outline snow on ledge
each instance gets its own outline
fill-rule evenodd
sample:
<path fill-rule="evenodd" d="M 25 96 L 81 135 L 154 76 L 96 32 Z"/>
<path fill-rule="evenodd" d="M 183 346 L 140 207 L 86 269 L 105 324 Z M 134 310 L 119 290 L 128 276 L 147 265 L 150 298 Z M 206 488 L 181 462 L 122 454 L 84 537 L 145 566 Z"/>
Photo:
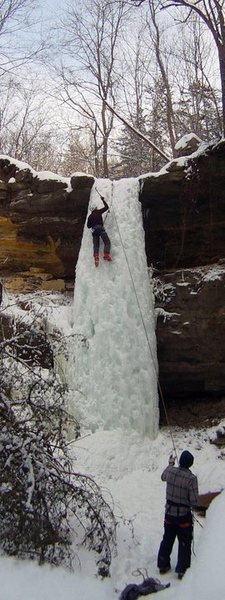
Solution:
<path fill-rule="evenodd" d="M 5 160 L 9 161 L 10 164 L 15 166 L 19 169 L 17 170 L 29 170 L 33 175 L 35 177 L 37 173 L 36 172 L 28 163 L 18 160 L 10 156 L 6 155 L 0 155 L 0 160 Z"/>
<path fill-rule="evenodd" d="M 193 133 L 188 133 L 190 134 L 186 134 L 176 143 L 175 148 L 176 150 L 185 149 L 188 145 L 190 141 L 195 140 L 200 144 L 202 143 L 202 141 L 197 135 Z"/>
<path fill-rule="evenodd" d="M 87 178 L 93 177 L 91 178 L 95 179 L 94 175 L 82 172 L 75 172 L 71 174 L 71 178 L 74 177 L 89 177 Z"/>
<path fill-rule="evenodd" d="M 65 177 L 54 173 L 50 171 L 38 171 L 40 172 L 36 172 L 36 177 L 40 180 L 44 181 L 49 180 L 54 180 L 59 181 L 66 184 L 66 185 L 70 185 L 70 179 L 69 177 Z"/>
<path fill-rule="evenodd" d="M 10 156 L 6 155 L 0 155 L 0 161 L 5 160 L 16 167 L 17 167 L 18 171 L 28 170 L 32 174 L 34 178 L 36 178 L 41 181 L 56 180 L 54 181 L 65 183 L 69 189 L 70 185 L 71 177 L 90 177 L 90 175 L 86 173 L 80 172 L 75 172 L 70 176 L 64 176 L 54 173 L 50 171 L 37 171 L 32 168 L 28 163 L 18 160 Z M 10 182 L 11 182 L 16 179 L 11 178 Z"/>
<path fill-rule="evenodd" d="M 221 138 L 221 139 L 213 145 L 213 141 L 211 144 L 204 142 L 200 143 L 199 148 L 192 153 L 186 156 L 171 159 L 168 163 L 167 163 L 157 172 L 150 172 L 143 174 L 138 177 L 138 180 L 143 183 L 145 179 L 150 177 L 155 178 L 161 177 L 163 175 L 169 173 L 171 169 L 171 165 L 184 168 L 189 166 L 190 159 L 193 159 L 205 153 L 209 149 L 218 146 L 225 141 L 225 138 Z M 182 138 L 180 142 L 184 139 Z"/>

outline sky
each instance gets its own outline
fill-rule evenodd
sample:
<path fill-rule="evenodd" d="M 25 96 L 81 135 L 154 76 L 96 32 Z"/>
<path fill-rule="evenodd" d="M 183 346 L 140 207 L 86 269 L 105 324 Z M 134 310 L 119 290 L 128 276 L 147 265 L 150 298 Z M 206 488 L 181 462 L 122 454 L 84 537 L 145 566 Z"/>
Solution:
<path fill-rule="evenodd" d="M 59 46 L 59 30 L 57 35 L 56 21 L 63 14 L 66 21 L 69 25 L 69 17 L 66 17 L 66 4 L 61 0 L 40 0 L 36 4 L 40 7 L 36 9 L 37 19 L 36 24 L 31 25 L 27 31 L 18 31 L 16 39 L 12 38 L 12 45 L 7 43 L 6 53 L 11 46 L 11 51 L 21 54 L 20 41 L 22 45 L 29 41 L 36 49 L 42 38 L 47 44 L 46 52 L 37 55 L 36 61 L 28 64 L 22 64 L 19 68 L 13 65 L 11 73 L 22 89 L 19 95 L 19 87 L 16 100 L 19 108 L 18 123 L 22 117 L 25 106 L 24 91 L 32 91 L 32 107 L 37 110 L 32 114 L 39 116 L 39 102 L 41 102 L 41 116 L 45 123 L 43 131 L 51 131 L 59 156 L 67 149 L 72 129 L 72 137 L 76 128 L 85 123 L 81 115 L 65 102 L 64 86 L 60 77 L 56 76 L 57 69 L 62 59 L 67 65 L 70 60 L 73 69 L 77 70 L 77 77 L 83 76 L 81 65 L 78 61 L 77 56 L 69 56 Z M 132 15 L 133 23 L 129 25 L 126 34 L 128 39 L 127 48 L 127 53 L 131 51 L 138 29 L 137 24 L 142 11 L 138 8 L 132 8 Z M 109 149 L 109 156 L 115 160 L 120 157 L 118 148 L 113 147 L 113 143 L 120 135 L 123 127 L 119 119 L 115 118 Z M 127 105 L 123 90 L 123 86 L 121 81 L 121 90 L 118 97 L 117 106 L 123 116 L 127 115 Z M 126 95 L 129 99 L 134 86 L 132 75 L 127 69 L 125 78 L 126 84 Z M 155 60 L 149 64 L 149 79 L 145 86 L 145 92 L 149 88 L 153 75 Z M 169 41 L 174 32 L 174 20 L 166 31 L 166 45 L 169 46 Z M 93 94 L 91 98 L 92 107 L 96 110 L 97 117 L 99 102 Z M 142 94 L 144 107 L 149 107 L 149 98 Z M 13 103 L 9 103 L 8 111 L 15 110 L 15 98 Z M 81 139 L 86 143 L 86 134 L 80 132 Z M 120 40 L 119 53 L 125 48 Z M 167 10 L 164 14 L 165 21 L 169 21 Z M 17 126 L 17 118 L 13 122 L 14 132 Z M 147 2 L 145 9 L 149 15 Z M 91 75 L 86 73 L 88 81 Z M 5 119 L 5 131 L 8 131 Z M 214 65 L 218 64 L 215 57 Z M 87 90 L 86 98 L 90 97 Z M 143 41 L 147 39 L 144 35 Z M 179 32 L 176 37 L 179 39 Z M 149 48 L 147 52 L 149 57 Z M 87 169 L 89 164 L 87 160 Z"/>
<path fill-rule="evenodd" d="M 217 426 L 200 429 L 182 429 L 174 426 L 157 429 L 145 435 L 139 426 L 142 420 L 138 412 L 147 391 L 140 386 L 136 395 L 137 421 L 131 420 L 124 425 L 120 412 L 115 422 L 115 396 L 112 385 L 111 370 L 119 388 L 118 403 L 127 394 L 127 411 L 130 415 L 135 407 L 130 402 L 129 380 L 136 382 L 134 356 L 138 357 L 139 365 L 144 363 L 149 349 L 140 336 L 142 321 L 137 322 L 134 307 L 136 300 L 135 293 L 132 301 L 127 289 L 129 285 L 126 271 L 127 257 L 134 283 L 143 278 L 143 297 L 146 292 L 147 281 L 144 276 L 143 233 L 140 227 L 140 208 L 136 196 L 137 180 L 123 180 L 114 188 L 110 204 L 111 210 L 105 225 L 112 242 L 112 263 L 106 265 L 102 259 L 102 249 L 98 270 L 93 264 L 91 234 L 86 227 L 78 263 L 75 300 L 65 304 L 64 297 L 39 294 L 30 303 L 40 316 L 40 306 L 51 327 L 60 329 L 63 336 L 67 337 L 70 349 L 77 344 L 83 361 L 83 347 L 77 343 L 73 334 L 76 330 L 79 309 L 83 318 L 91 317 L 91 327 L 87 333 L 91 356 L 95 358 L 94 364 L 90 366 L 93 381 L 96 373 L 98 385 L 104 384 L 100 392 L 98 402 L 90 384 L 86 387 L 87 405 L 83 401 L 84 396 L 77 394 L 74 409 L 83 415 L 81 422 L 81 437 L 74 443 L 71 439 L 69 447 L 75 470 L 91 475 L 102 488 L 108 501 L 112 502 L 117 522 L 117 546 L 113 555 L 111 567 L 111 577 L 103 581 L 96 577 L 96 555 L 75 545 L 79 557 L 73 573 L 61 568 L 40 567 L 33 563 L 0 556 L 1 586 L 1 600 L 70 600 L 74 598 L 86 600 L 116 600 L 127 584 L 142 582 L 138 569 L 163 583 L 170 583 L 170 587 L 158 593 L 166 600 L 222 600 L 224 589 L 225 522 L 225 487 L 224 450 L 211 443 L 216 438 L 218 427 L 225 427 L 225 419 Z M 161 475 L 175 446 L 178 458 L 183 450 L 188 449 L 194 456 L 193 472 L 198 476 L 200 494 L 223 491 L 213 501 L 206 514 L 206 518 L 197 515 L 194 522 L 194 538 L 191 567 L 180 582 L 175 573 L 177 546 L 173 549 L 170 572 L 165 575 L 159 575 L 157 567 L 157 553 L 162 536 L 165 499 L 165 484 L 161 480 Z M 155 370 L 150 368 L 152 413 L 158 419 L 157 407 L 154 403 L 155 383 Z M 135 338 L 125 345 L 123 337 L 130 336 L 130 330 L 125 330 L 126 320 L 135 331 Z M 11 303 L 14 313 L 18 311 L 14 298 L 4 293 L 4 307 Z M 154 307 L 152 305 L 148 325 L 152 345 L 155 341 L 151 326 L 154 319 Z M 105 194 L 109 193 L 106 183 L 96 179 L 95 187 Z M 110 426 L 104 424 L 102 407 L 106 401 Z M 109 339 L 106 334 L 107 328 L 112 335 L 112 324 L 116 331 L 116 336 L 112 338 L 112 348 L 108 349 Z M 119 243 L 118 230 L 115 222 L 116 212 L 119 217 L 119 223 L 123 244 Z M 83 382 L 80 374 L 81 392 L 87 378 L 87 370 L 84 363 Z M 93 426 L 96 411 L 101 424 L 99 428 Z M 127 364 L 129 377 L 123 377 L 123 367 Z M 127 223 L 133 236 L 126 236 Z M 65 367 L 64 377 L 70 376 Z M 119 324 L 118 315 L 121 310 L 122 316 Z M 129 372 L 131 362 L 134 375 Z M 97 199 L 95 193 L 90 204 Z M 210 278 L 214 274 L 210 267 Z M 109 298 L 109 287 L 113 292 Z M 83 299 L 85 311 L 81 306 Z"/>
<path fill-rule="evenodd" d="M 66 6 L 64 0 L 39 0 L 38 4 L 38 8 L 45 19 L 49 20 L 53 15 L 56 16 L 59 10 Z"/>

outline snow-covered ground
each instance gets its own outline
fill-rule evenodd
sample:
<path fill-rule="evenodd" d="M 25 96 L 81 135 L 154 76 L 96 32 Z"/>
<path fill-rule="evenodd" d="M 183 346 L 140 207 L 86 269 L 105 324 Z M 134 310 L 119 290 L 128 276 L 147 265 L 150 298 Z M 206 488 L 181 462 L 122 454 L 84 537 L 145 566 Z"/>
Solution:
<path fill-rule="evenodd" d="M 175 573 L 177 545 L 173 549 L 171 573 L 160 577 L 157 568 L 157 554 L 163 531 L 165 488 L 160 476 L 175 445 L 178 457 L 185 448 L 191 451 L 195 458 L 192 470 L 198 476 L 200 493 L 225 490 L 225 452 L 209 442 L 215 429 L 199 430 L 172 429 L 164 428 L 159 431 L 153 426 L 153 435 L 143 435 L 143 412 L 157 422 L 158 412 L 156 401 L 156 369 L 152 368 L 146 339 L 148 335 L 154 352 L 154 316 L 152 311 L 149 322 L 147 317 L 151 302 L 150 288 L 144 275 L 146 268 L 142 253 L 137 255 L 137 248 L 143 241 L 139 208 L 133 211 L 133 193 L 136 182 L 115 185 L 113 194 L 115 214 L 110 214 L 106 222 L 108 233 L 112 239 L 112 264 L 104 264 L 102 260 L 98 269 L 93 266 L 91 233 L 85 230 L 77 272 L 77 293 L 75 307 L 58 303 L 48 295 L 39 302 L 37 296 L 33 301 L 39 315 L 43 314 L 53 328 L 57 327 L 69 339 L 71 353 L 76 345 L 76 331 L 87 338 L 88 348 L 80 343 L 82 362 L 86 351 L 91 357 L 72 379 L 72 395 L 76 400 L 74 411 L 79 410 L 84 419 L 81 425 L 82 437 L 69 446 L 76 470 L 92 475 L 105 491 L 106 498 L 113 501 L 115 514 L 118 520 L 116 551 L 111 563 L 111 578 L 101 581 L 96 576 L 95 557 L 84 549 L 78 549 L 79 560 L 73 573 L 60 568 L 40 567 L 27 561 L 18 561 L 4 557 L 0 558 L 1 582 L 0 600 L 69 600 L 73 598 L 87 600 L 116 600 L 127 583 L 141 583 L 138 569 L 147 571 L 149 577 L 159 578 L 162 583 L 171 582 L 171 587 L 158 593 L 166 600 L 222 600 L 224 593 L 225 513 L 225 491 L 211 503 L 206 519 L 199 517 L 195 521 L 192 567 L 179 582 Z M 98 181 L 100 191 L 111 204 L 111 191 Z M 143 332 L 143 323 L 137 305 L 136 293 L 143 313 L 147 336 Z M 128 256 L 136 292 L 132 288 L 126 256 Z M 126 255 L 123 251 L 115 215 L 117 215 Z M 133 413 L 141 426 L 132 427 Z M 78 378 L 81 393 L 74 394 Z M 104 404 L 107 408 L 109 428 L 106 421 Z M 89 428 L 85 422 L 88 411 L 90 418 Z M 12 311 L 18 310 L 13 300 Z M 92 381 L 94 393 L 90 394 Z M 126 406 L 129 417 L 126 422 Z M 118 411 L 116 419 L 116 396 Z M 147 385 L 150 393 L 146 396 Z M 81 360 L 76 352 L 76 360 Z"/>
<path fill-rule="evenodd" d="M 183 449 L 188 449 L 196 456 L 192 471 L 198 475 L 200 493 L 225 489 L 225 452 L 209 442 L 214 437 L 215 427 L 203 430 L 187 430 L 172 427 L 173 442 L 168 428 L 160 429 L 155 441 L 134 431 L 125 431 L 119 426 L 110 431 L 101 429 L 93 433 L 83 430 L 81 438 L 69 446 L 76 470 L 92 475 L 104 489 L 108 500 L 112 495 L 115 513 L 118 518 L 117 550 L 111 564 L 111 579 L 100 581 L 96 576 L 95 556 L 83 549 L 79 549 L 80 566 L 77 562 L 74 574 L 63 569 L 38 566 L 27 561 L 18 561 L 5 557 L 0 559 L 1 579 L 1 600 L 46 600 L 50 597 L 54 600 L 69 600 L 82 597 L 86 600 L 117 600 L 121 591 L 128 583 L 140 583 L 141 579 L 135 571 L 145 568 L 150 576 L 159 578 L 162 583 L 171 582 L 171 588 L 158 592 L 167 600 L 221 600 L 224 588 L 225 526 L 224 512 L 225 508 L 225 491 L 213 500 L 205 518 L 197 517 L 194 529 L 194 542 L 191 569 L 187 572 L 182 581 L 178 581 L 174 571 L 177 549 L 175 545 L 172 557 L 172 572 L 160 577 L 157 568 L 157 554 L 163 531 L 163 521 L 165 497 L 165 485 L 161 480 L 160 476 L 172 451 L 174 442 L 179 456 Z M 64 303 L 58 295 L 41 294 L 29 299 L 35 313 L 46 315 L 52 326 L 59 326 L 64 336 L 70 336 L 73 329 L 72 322 L 73 304 Z M 4 301 L 7 306 L 11 303 L 11 312 L 15 314 L 21 311 L 17 306 L 15 298 L 5 297 Z"/>
<path fill-rule="evenodd" d="M 119 429 L 112 431 L 99 431 L 84 438 L 71 445 L 71 451 L 74 457 L 76 468 L 92 475 L 105 488 L 106 498 L 112 493 L 115 513 L 118 518 L 117 551 L 112 561 L 110 579 L 101 581 L 96 576 L 94 557 L 84 549 L 79 551 L 81 563 L 72 574 L 62 569 L 45 566 L 39 567 L 32 563 L 6 558 L 0 558 L 1 584 L 1 600 L 69 600 L 73 598 L 88 600 L 116 600 L 127 583 L 141 583 L 141 577 L 136 573 L 137 569 L 146 569 L 149 576 L 157 578 L 163 583 L 171 582 L 171 587 L 158 593 L 166 600 L 222 600 L 224 591 L 225 521 L 225 491 L 213 500 L 205 518 L 198 516 L 194 528 L 194 542 L 191 568 L 180 582 L 173 570 L 164 576 L 158 574 L 156 562 L 158 547 L 162 537 L 165 494 L 165 485 L 160 478 L 161 472 L 165 465 L 172 450 L 172 443 L 169 431 L 165 427 L 153 442 L 135 433 L 125 433 Z M 220 490 L 225 487 L 224 453 L 209 442 L 209 435 L 214 429 L 202 431 L 193 430 L 189 431 L 173 428 L 173 435 L 178 454 L 184 449 L 188 449 L 196 456 L 192 471 L 198 476 L 200 492 Z M 172 556 L 172 569 L 175 569 L 177 546 L 175 545 Z"/>

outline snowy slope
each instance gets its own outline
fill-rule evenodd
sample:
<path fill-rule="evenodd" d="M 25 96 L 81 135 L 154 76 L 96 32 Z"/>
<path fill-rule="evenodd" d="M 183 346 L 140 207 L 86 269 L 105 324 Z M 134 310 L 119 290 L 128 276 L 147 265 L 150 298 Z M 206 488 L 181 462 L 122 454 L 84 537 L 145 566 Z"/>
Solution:
<path fill-rule="evenodd" d="M 125 433 L 121 431 L 100 431 L 76 442 L 71 449 L 77 469 L 92 475 L 105 489 L 111 492 L 114 502 L 114 510 L 117 517 L 123 514 L 124 520 L 119 522 L 117 533 L 117 553 L 112 562 L 111 569 L 111 580 L 118 591 L 116 600 L 119 598 L 119 592 L 129 583 L 140 583 L 141 579 L 137 572 L 138 567 L 143 571 L 147 570 L 149 576 L 159 578 L 162 583 L 170 582 L 172 587 L 162 592 L 162 600 L 219 600 L 223 597 L 224 579 L 225 522 L 224 517 L 225 491 L 213 501 L 205 519 L 198 515 L 194 522 L 194 540 L 192 550 L 192 564 L 182 581 L 178 580 L 175 570 L 177 558 L 177 541 L 175 542 L 171 557 L 172 570 L 164 576 L 160 575 L 157 566 L 157 555 L 163 531 L 166 485 L 161 480 L 161 474 L 173 449 L 172 439 L 168 428 L 162 428 L 154 441 L 144 439 L 135 432 Z M 210 430 L 194 430 L 187 431 L 173 427 L 173 440 L 179 457 L 184 448 L 192 452 L 195 458 L 192 472 L 198 476 L 199 492 L 218 491 L 225 488 L 224 452 L 209 443 Z"/>
<path fill-rule="evenodd" d="M 62 568 L 56 568 L 45 565 L 39 567 L 34 561 L 20 560 L 0 556 L 1 600 L 73 600 L 119 600 L 120 591 L 129 583 L 140 583 L 142 579 L 137 572 L 137 568 L 147 569 L 149 576 L 159 578 L 162 583 L 170 582 L 172 587 L 157 594 L 157 600 L 220 600 L 224 599 L 225 507 L 225 491 L 215 499 L 208 510 L 206 520 L 199 516 L 194 528 L 194 542 L 191 567 L 180 582 L 174 572 L 177 553 L 177 543 L 175 543 L 172 555 L 172 571 L 163 576 L 159 575 L 157 567 L 157 554 L 163 531 L 163 521 L 165 497 L 165 483 L 161 481 L 160 475 L 167 462 L 172 447 L 169 432 L 164 428 L 153 442 L 134 433 L 130 434 L 119 431 L 99 431 L 75 443 L 71 449 L 75 461 L 76 469 L 91 473 L 95 479 L 113 494 L 115 515 L 124 514 L 124 521 L 118 523 L 117 540 L 117 552 L 112 561 L 110 579 L 99 580 L 96 576 L 96 567 L 92 553 L 79 548 L 78 553 L 82 564 L 76 563 L 74 572 L 69 572 Z M 173 432 L 178 454 L 186 447 L 194 453 L 195 459 L 193 471 L 198 476 L 201 494 L 210 489 L 218 490 L 225 487 L 224 453 L 209 443 L 207 431 L 186 431 L 175 429 Z M 149 600 L 154 599 L 156 595 L 149 595 Z M 208 483 L 206 478 L 208 472 Z"/>
<path fill-rule="evenodd" d="M 141 208 L 138 198 L 139 183 L 137 179 L 127 179 L 114 182 L 107 180 L 97 180 L 91 194 L 90 207 L 103 206 L 96 188 L 104 196 L 110 207 L 110 211 L 105 222 L 105 227 L 111 240 L 112 263 L 107 263 L 102 260 L 103 245 L 100 251 L 100 263 L 98 268 L 94 267 L 91 232 L 85 227 L 76 272 L 76 279 L 74 303 L 74 333 L 78 334 L 77 341 L 74 345 L 70 369 L 70 386 L 73 390 L 73 400 L 74 410 L 83 425 L 94 431 L 100 427 L 111 429 L 119 427 L 135 430 L 152 438 L 156 436 L 158 428 L 157 363 L 153 298 L 147 269 L 142 221 Z M 86 343 L 80 340 L 80 334 L 87 339 Z"/>
<path fill-rule="evenodd" d="M 185 449 L 191 451 L 195 458 L 192 470 L 198 477 L 200 494 L 210 491 L 225 490 L 224 448 L 219 448 L 210 442 L 215 436 L 218 426 L 197 430 L 188 430 L 172 427 L 173 440 L 169 428 L 161 428 L 156 438 L 152 440 L 133 431 L 125 432 L 118 428 L 102 431 L 98 429 L 94 434 L 85 435 L 69 446 L 74 463 L 75 470 L 92 475 L 103 488 L 107 501 L 112 495 L 115 515 L 118 521 L 117 534 L 117 551 L 113 558 L 111 568 L 111 578 L 101 581 L 96 576 L 96 556 L 86 550 L 76 546 L 76 550 L 79 558 L 74 566 L 75 571 L 71 574 L 63 569 L 44 566 L 39 567 L 34 561 L 20 561 L 13 558 L 0 557 L 1 588 L 1 600 L 71 600 L 71 598 L 87 600 L 118 600 L 121 590 L 129 583 L 140 583 L 142 577 L 136 572 L 138 568 L 148 571 L 149 576 L 158 577 L 162 583 L 170 582 L 172 587 L 157 594 L 157 600 L 220 600 L 224 597 L 225 511 L 225 491 L 213 501 L 207 512 L 206 520 L 198 516 L 194 526 L 194 539 L 191 568 L 187 572 L 182 581 L 178 581 L 175 571 L 177 552 L 177 543 L 175 543 L 171 559 L 172 571 L 163 576 L 159 575 L 157 567 L 157 553 L 162 536 L 165 499 L 165 483 L 161 481 L 161 472 L 165 467 L 175 444 L 178 456 Z M 56 327 L 60 326 L 66 337 L 70 335 L 71 313 L 67 306 L 59 305 L 54 296 L 52 301 L 48 295 L 41 294 L 45 314 Z M 12 297 L 12 312 L 20 314 L 21 309 Z M 106 222 L 109 233 L 110 226 L 109 216 Z M 113 243 L 112 255 L 117 249 Z M 39 303 L 35 315 L 40 313 Z M 90 255 L 90 263 L 92 269 L 92 259 Z M 220 425 L 225 426 L 224 419 Z M 75 537 L 74 544 L 78 543 Z"/>

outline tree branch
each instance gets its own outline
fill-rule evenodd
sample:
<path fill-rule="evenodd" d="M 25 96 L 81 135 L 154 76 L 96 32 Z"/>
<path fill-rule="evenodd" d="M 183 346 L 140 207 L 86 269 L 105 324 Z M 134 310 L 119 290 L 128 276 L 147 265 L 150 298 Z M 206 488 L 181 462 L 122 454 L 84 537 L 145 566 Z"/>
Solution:
<path fill-rule="evenodd" d="M 171 160 L 172 157 L 170 157 L 157 147 L 152 141 L 126 121 L 126 119 L 119 114 L 105 99 L 105 103 L 108 108 L 117 118 L 123 122 L 125 126 L 129 128 L 134 134 L 144 141 L 153 149 L 163 158 L 167 161 L 167 162 Z"/>

